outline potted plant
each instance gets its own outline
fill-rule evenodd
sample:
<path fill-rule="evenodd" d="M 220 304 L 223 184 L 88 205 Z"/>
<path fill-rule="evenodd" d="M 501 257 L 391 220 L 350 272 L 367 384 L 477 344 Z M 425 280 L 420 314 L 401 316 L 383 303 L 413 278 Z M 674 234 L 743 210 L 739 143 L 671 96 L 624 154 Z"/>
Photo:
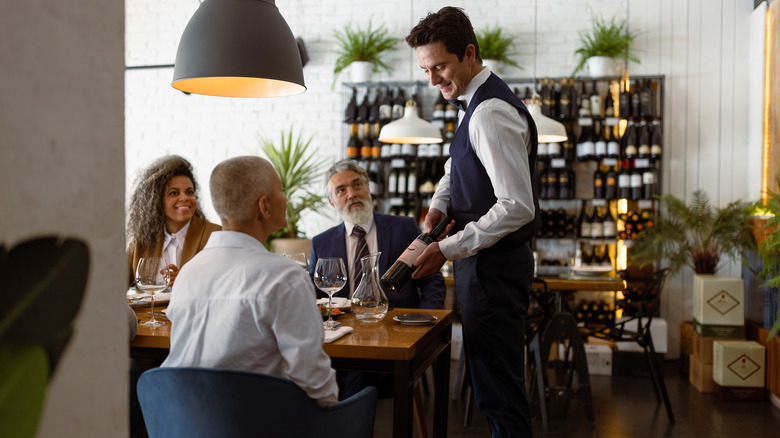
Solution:
<path fill-rule="evenodd" d="M 580 47 L 575 52 L 580 58 L 579 62 L 572 73 L 573 77 L 588 62 L 591 76 L 618 76 L 615 59 L 640 63 L 639 59 L 630 54 L 630 50 L 638 34 L 634 32 L 627 31 L 625 21 L 617 22 L 614 16 L 609 23 L 595 15 L 592 19 L 592 29 L 588 32 L 579 31 Z"/>
<path fill-rule="evenodd" d="M 498 72 L 498 63 L 503 63 L 519 69 L 523 68 L 515 61 L 510 57 L 518 54 L 510 50 L 515 47 L 512 36 L 504 33 L 504 31 L 500 26 L 496 26 L 478 30 L 476 34 L 479 47 L 480 56 L 484 64 L 488 65 L 493 72 Z"/>
<path fill-rule="evenodd" d="M 628 253 L 628 263 L 642 266 L 665 260 L 669 263 L 670 274 L 677 272 L 684 266 L 689 266 L 696 274 L 715 274 L 724 255 L 740 259 L 745 249 L 754 247 L 751 232 L 752 227 L 748 221 L 751 215 L 749 203 L 738 201 L 733 202 L 722 208 L 711 207 L 707 194 L 700 189 L 693 193 L 690 207 L 673 195 L 666 195 L 660 198 L 661 208 L 666 214 L 654 217 L 654 225 L 642 231 L 633 242 Z"/>
<path fill-rule="evenodd" d="M 324 205 L 323 195 L 309 189 L 322 176 L 323 164 L 310 150 L 312 138 L 304 139 L 301 133 L 294 134 L 292 127 L 288 132 L 282 131 L 280 143 L 276 144 L 272 141 L 261 136 L 259 138 L 262 145 L 262 150 L 281 177 L 283 194 L 288 198 L 286 216 L 288 226 L 270 235 L 267 244 L 274 252 L 281 253 L 303 252 L 308 255 L 311 243 L 309 239 L 303 239 L 298 225 L 302 212 L 308 209 L 317 213 Z M 281 248 L 285 244 L 298 246 L 296 248 Z M 301 240 L 298 242 L 289 242 L 289 240 Z"/>
<path fill-rule="evenodd" d="M 348 23 L 342 31 L 335 31 L 334 35 L 339 43 L 338 56 L 334 68 L 334 83 L 339 74 L 350 65 L 353 82 L 365 82 L 369 80 L 372 73 L 377 73 L 381 70 L 390 73 L 392 68 L 381 59 L 383 53 L 393 49 L 399 39 L 389 36 L 389 30 L 383 25 L 374 28 L 370 19 L 366 28 L 353 27 L 352 23 Z"/>

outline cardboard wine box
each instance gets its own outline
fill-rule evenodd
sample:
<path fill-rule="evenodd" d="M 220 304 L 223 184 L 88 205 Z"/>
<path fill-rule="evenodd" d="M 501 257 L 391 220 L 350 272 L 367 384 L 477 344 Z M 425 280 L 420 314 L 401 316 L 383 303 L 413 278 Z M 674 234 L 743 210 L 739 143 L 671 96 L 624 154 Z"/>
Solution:
<path fill-rule="evenodd" d="M 757 387 L 764 388 L 765 376 L 765 348 L 760 344 L 754 341 L 721 341 L 713 342 L 713 381 L 719 385 L 726 387 Z"/>
<path fill-rule="evenodd" d="M 695 330 L 700 335 L 710 337 L 744 338 L 744 284 L 741 278 L 696 274 L 693 283 L 693 310 Z"/>
<path fill-rule="evenodd" d="M 713 365 L 701 362 L 697 357 L 691 354 L 689 357 L 689 381 L 699 392 L 706 393 L 713 392 L 714 386 L 713 377 Z"/>
<path fill-rule="evenodd" d="M 694 332 L 693 339 L 693 350 L 692 354 L 702 363 L 711 364 L 713 363 L 713 345 L 715 341 L 723 340 L 728 341 L 738 340 L 733 338 L 715 337 L 703 336 Z"/>
<path fill-rule="evenodd" d="M 585 353 L 587 357 L 588 369 L 590 375 L 595 375 L 612 376 L 612 349 L 610 346 L 603 344 L 584 344 Z"/>

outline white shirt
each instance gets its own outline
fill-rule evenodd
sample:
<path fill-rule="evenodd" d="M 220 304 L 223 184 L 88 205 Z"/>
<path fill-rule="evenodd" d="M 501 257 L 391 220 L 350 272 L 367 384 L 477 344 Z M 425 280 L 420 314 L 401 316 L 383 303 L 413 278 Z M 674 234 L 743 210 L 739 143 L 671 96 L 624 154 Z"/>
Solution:
<path fill-rule="evenodd" d="M 469 139 L 478 158 L 484 167 L 493 186 L 497 202 L 479 220 L 467 224 L 463 230 L 442 240 L 439 245 L 443 255 L 450 260 L 465 258 L 474 255 L 480 250 L 491 246 L 503 237 L 517 230 L 533 220 L 535 211 L 534 207 L 527 146 L 530 142 L 530 134 L 526 117 L 520 114 L 517 109 L 502 99 L 492 98 L 483 101 L 473 110 L 469 125 Z M 450 198 L 450 159 L 445 164 L 445 172 L 432 199 L 430 207 L 446 213 Z M 486 67 L 473 78 L 466 90 L 459 98 L 468 105 L 477 90 L 490 76 L 490 69 Z M 465 113 L 461 112 L 458 117 L 462 119 Z"/>
<path fill-rule="evenodd" d="M 204 367 L 252 371 L 291 379 L 322 407 L 337 403 L 338 389 L 330 359 L 322 348 L 324 335 L 321 316 L 311 292 L 311 281 L 306 271 L 291 260 L 267 251 L 261 243 L 247 234 L 231 231 L 217 231 L 212 234 L 205 248 L 183 267 L 177 278 L 166 315 L 172 322 L 170 352 L 162 367 Z"/>
<path fill-rule="evenodd" d="M 163 245 L 163 249 L 162 256 L 165 260 L 167 264 L 173 264 L 179 268 L 181 265 L 181 260 L 182 252 L 187 232 L 191 222 L 191 220 L 176 233 L 171 234 L 165 229 L 165 239 Z"/>
<path fill-rule="evenodd" d="M 355 284 L 362 272 L 355 272 L 355 267 L 356 247 L 358 238 L 352 234 L 353 228 L 357 225 L 361 226 L 366 232 L 366 240 L 369 250 L 369 254 L 373 254 L 377 252 L 378 248 L 376 229 L 374 225 L 374 217 L 371 213 L 369 220 L 360 224 L 354 224 L 344 219 L 345 231 L 345 236 L 347 253 L 348 273 L 350 284 L 350 291 L 349 298 L 351 298 L 355 288 Z"/>

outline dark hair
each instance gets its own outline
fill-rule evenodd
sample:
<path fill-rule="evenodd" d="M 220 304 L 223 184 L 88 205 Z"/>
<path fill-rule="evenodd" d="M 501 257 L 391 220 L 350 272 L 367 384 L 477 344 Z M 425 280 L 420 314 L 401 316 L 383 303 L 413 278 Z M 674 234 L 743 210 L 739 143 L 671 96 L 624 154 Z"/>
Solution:
<path fill-rule="evenodd" d="M 459 61 L 463 60 L 467 46 L 472 43 L 475 48 L 475 58 L 481 62 L 479 46 L 472 24 L 462 8 L 447 6 L 434 13 L 430 13 L 417 24 L 406 38 L 408 45 L 413 48 L 433 43 L 439 42 L 443 44 L 448 52 L 458 56 Z"/>
<path fill-rule="evenodd" d="M 154 248 L 158 239 L 163 235 L 165 228 L 165 215 L 163 205 L 164 189 L 172 178 L 178 176 L 185 176 L 191 180 L 197 197 L 198 185 L 195 179 L 192 166 L 186 159 L 176 155 L 160 157 L 141 173 L 136 181 L 136 187 L 131 197 L 128 210 L 127 238 L 130 245 L 134 243 L 146 250 L 150 250 Z M 204 215 L 198 203 L 194 216 L 204 218 Z"/>

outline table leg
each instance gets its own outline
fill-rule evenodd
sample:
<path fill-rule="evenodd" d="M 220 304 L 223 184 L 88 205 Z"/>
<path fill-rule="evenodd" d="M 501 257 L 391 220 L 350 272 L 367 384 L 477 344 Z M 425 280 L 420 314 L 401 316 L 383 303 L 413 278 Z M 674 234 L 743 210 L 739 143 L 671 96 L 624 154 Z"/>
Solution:
<path fill-rule="evenodd" d="M 434 363 L 434 376 L 435 380 L 434 387 L 434 407 L 433 438 L 443 438 L 447 436 L 448 410 L 449 396 L 448 396 L 450 376 L 451 343 L 439 354 Z"/>
<path fill-rule="evenodd" d="M 393 417 L 393 438 L 404 438 L 413 436 L 413 393 L 414 383 L 409 362 L 397 360 L 394 366 L 394 394 Z"/>

